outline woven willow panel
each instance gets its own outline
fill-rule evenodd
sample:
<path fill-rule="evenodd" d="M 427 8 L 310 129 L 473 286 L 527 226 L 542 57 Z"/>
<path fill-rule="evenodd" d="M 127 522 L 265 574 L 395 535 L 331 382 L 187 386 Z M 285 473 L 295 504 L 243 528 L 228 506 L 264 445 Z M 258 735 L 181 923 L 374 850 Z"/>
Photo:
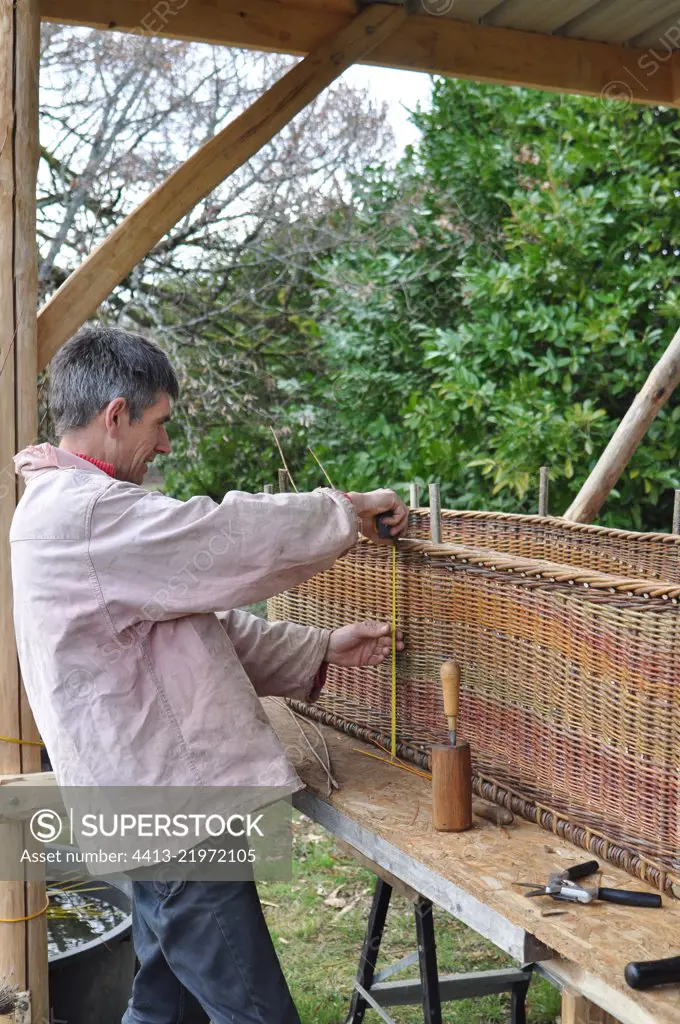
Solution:
<path fill-rule="evenodd" d="M 441 546 L 418 540 L 429 534 L 427 511 L 411 512 L 410 541 L 398 544 L 397 621 L 406 634 L 407 650 L 398 657 L 397 729 L 401 757 L 429 768 L 429 746 L 448 740 L 438 672 L 442 661 L 453 658 L 463 669 L 459 734 L 471 742 L 476 791 L 671 893 L 680 883 L 680 827 L 678 810 L 680 759 L 680 538 L 579 526 L 552 519 L 494 514 L 443 512 Z M 329 571 L 270 601 L 269 617 L 332 628 L 358 619 L 375 618 L 390 621 L 392 610 L 391 548 L 361 542 Z M 314 707 L 295 702 L 296 709 L 359 737 L 389 745 L 391 722 L 390 665 L 374 669 L 330 669 L 324 693 Z"/>

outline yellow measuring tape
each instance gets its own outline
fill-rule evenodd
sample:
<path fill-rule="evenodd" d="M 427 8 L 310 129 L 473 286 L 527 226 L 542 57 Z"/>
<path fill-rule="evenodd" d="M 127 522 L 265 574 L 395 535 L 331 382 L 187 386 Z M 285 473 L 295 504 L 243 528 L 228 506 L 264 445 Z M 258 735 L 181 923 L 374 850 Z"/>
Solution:
<path fill-rule="evenodd" d="M 34 741 L 4 736 L 0 736 L 0 741 L 2 741 L 24 745 L 30 745 L 42 747 L 45 745 L 40 741 Z"/>
<path fill-rule="evenodd" d="M 391 674 L 391 757 L 396 757 L 397 729 L 396 705 L 397 699 L 396 678 L 396 659 L 397 647 L 396 640 L 397 618 L 397 546 L 395 541 L 392 546 L 392 651 Z"/>

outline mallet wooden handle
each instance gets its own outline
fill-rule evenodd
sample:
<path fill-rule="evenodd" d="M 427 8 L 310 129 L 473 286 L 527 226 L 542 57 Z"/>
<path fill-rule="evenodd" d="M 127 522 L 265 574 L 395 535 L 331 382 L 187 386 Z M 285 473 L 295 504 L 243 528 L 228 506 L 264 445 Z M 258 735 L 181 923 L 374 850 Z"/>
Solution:
<path fill-rule="evenodd" d="M 460 694 L 460 684 L 461 674 L 459 666 L 454 661 L 448 661 L 441 664 L 440 672 L 443 695 L 444 710 L 447 718 L 457 719 L 458 713 Z"/>
<path fill-rule="evenodd" d="M 513 813 L 504 807 L 489 803 L 480 799 L 472 799 L 472 810 L 475 815 L 485 819 L 499 826 L 513 825 L 514 821 L 514 817 Z"/>
<path fill-rule="evenodd" d="M 460 693 L 460 668 L 452 661 L 448 661 L 441 664 L 440 673 L 442 686 L 444 710 L 448 721 L 449 741 L 452 746 L 456 744 L 456 732 Z"/>
<path fill-rule="evenodd" d="M 462 831 L 472 827 L 472 791 L 470 746 L 467 742 L 456 743 L 456 723 L 459 705 L 461 671 L 452 660 L 441 664 L 440 673 L 442 686 L 444 709 L 448 721 L 450 746 L 433 746 L 431 752 L 433 807 L 433 824 L 435 829 L 441 831 Z"/>

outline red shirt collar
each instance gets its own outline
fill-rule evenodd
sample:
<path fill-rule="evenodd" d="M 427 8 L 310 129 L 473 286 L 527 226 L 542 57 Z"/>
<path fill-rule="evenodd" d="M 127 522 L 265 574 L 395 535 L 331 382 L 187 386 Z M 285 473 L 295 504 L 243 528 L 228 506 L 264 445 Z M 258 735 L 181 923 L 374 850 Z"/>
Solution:
<path fill-rule="evenodd" d="M 96 458 L 85 455 L 81 453 L 74 453 L 79 457 L 93 464 L 110 476 L 115 478 L 115 465 Z"/>

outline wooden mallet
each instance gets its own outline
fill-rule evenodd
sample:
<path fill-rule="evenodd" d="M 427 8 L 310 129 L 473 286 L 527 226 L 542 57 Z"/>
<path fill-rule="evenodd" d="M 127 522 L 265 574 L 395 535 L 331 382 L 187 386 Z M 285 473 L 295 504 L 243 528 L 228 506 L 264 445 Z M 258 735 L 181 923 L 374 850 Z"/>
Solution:
<path fill-rule="evenodd" d="M 431 751 L 432 767 L 433 827 L 439 831 L 463 831 L 472 827 L 472 780 L 470 746 L 466 741 L 457 741 L 456 732 L 460 693 L 460 668 L 452 660 L 442 664 L 440 672 L 442 685 L 444 709 L 448 721 L 450 744 L 433 746 Z"/>

